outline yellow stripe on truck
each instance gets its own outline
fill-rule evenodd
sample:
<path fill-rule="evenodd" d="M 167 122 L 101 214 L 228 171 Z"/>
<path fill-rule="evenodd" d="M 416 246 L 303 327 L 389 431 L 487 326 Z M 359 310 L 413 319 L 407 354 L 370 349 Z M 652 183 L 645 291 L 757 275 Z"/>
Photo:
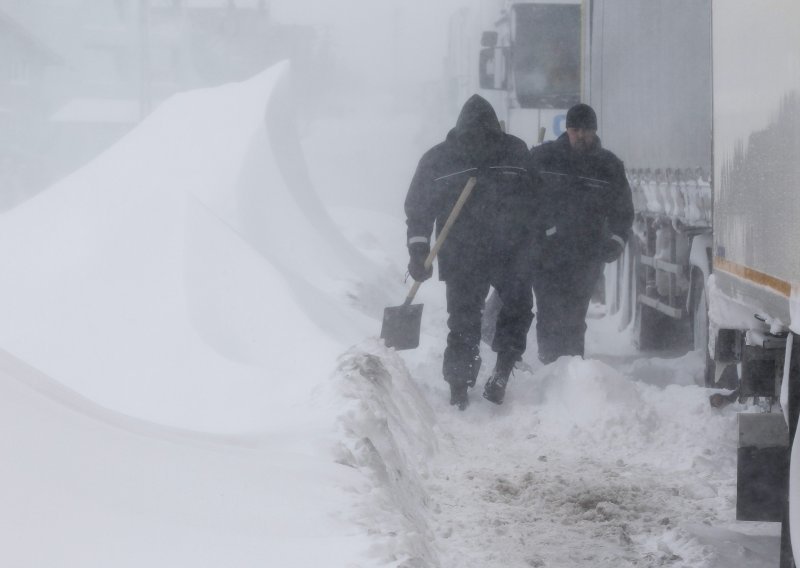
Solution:
<path fill-rule="evenodd" d="M 741 265 L 720 257 L 715 257 L 713 264 L 715 270 L 721 270 L 749 282 L 764 286 L 785 297 L 790 298 L 792 285 L 788 282 L 751 268 Z"/>

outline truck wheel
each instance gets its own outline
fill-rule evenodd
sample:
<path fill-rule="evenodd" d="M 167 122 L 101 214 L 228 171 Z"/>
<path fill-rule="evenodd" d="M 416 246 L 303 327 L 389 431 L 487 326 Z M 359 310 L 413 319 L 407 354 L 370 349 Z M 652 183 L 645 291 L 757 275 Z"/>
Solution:
<path fill-rule="evenodd" d="M 694 297 L 692 314 L 693 346 L 694 350 L 702 349 L 708 354 L 708 311 L 704 283 L 702 279 L 702 273 L 698 272 L 697 277 L 693 279 L 692 290 L 692 296 Z"/>
<path fill-rule="evenodd" d="M 738 375 L 735 365 L 727 365 L 718 384 L 715 381 L 716 363 L 709 353 L 709 327 L 708 310 L 704 279 L 701 271 L 695 268 L 695 272 L 692 276 L 692 296 L 693 300 L 692 315 L 693 349 L 697 350 L 702 349 L 705 355 L 704 384 L 705 388 L 720 388 L 735 389 L 738 384 Z"/>
<path fill-rule="evenodd" d="M 635 347 L 641 351 L 666 350 L 685 350 L 688 337 L 686 317 L 679 320 L 670 317 L 651 307 L 638 303 L 636 307 L 633 338 Z"/>
<path fill-rule="evenodd" d="M 658 325 L 661 314 L 651 307 L 639 303 L 636 307 L 636 313 L 634 323 L 634 344 L 639 351 L 647 351 L 657 349 L 660 345 L 659 335 L 661 332 Z"/>
<path fill-rule="evenodd" d="M 704 386 L 708 388 L 712 388 L 716 386 L 714 382 L 715 366 L 714 360 L 710 357 L 708 345 L 709 341 L 708 330 L 708 313 L 704 282 L 702 272 L 696 270 L 692 278 L 692 289 L 691 291 L 693 300 L 692 315 L 693 346 L 694 350 L 702 350 L 705 355 L 704 378 Z"/>

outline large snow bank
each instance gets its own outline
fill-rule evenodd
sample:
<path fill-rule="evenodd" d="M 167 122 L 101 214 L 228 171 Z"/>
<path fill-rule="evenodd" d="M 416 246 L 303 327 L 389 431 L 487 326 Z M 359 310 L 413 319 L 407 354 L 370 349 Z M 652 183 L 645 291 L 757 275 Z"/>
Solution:
<path fill-rule="evenodd" d="M 126 417 L 93 404 L 6 353 L 0 351 L 0 450 L 5 457 L 0 468 L 0 541 L 4 566 L 27 567 L 64 566 L 133 568 L 143 566 L 209 568 L 222 566 L 303 568 L 321 565 L 353 565 L 362 561 L 371 541 L 351 522 L 356 512 L 353 493 L 365 485 L 359 471 L 334 463 L 329 453 L 320 450 L 306 430 L 292 435 L 222 436 L 187 432 Z"/>
<path fill-rule="evenodd" d="M 287 64 L 280 64 L 245 82 L 180 94 L 166 101 L 148 119 L 101 157 L 34 199 L 5 214 L 0 225 L 0 261 L 7 276 L 0 281 L 0 346 L 101 405 L 138 417 L 175 426 L 220 432 L 256 430 L 269 423 L 290 426 L 299 415 L 292 405 L 307 398 L 308 390 L 333 368 L 337 355 L 350 345 L 376 333 L 379 322 L 361 315 L 350 300 L 365 289 L 383 290 L 381 286 L 363 286 L 371 265 L 339 233 L 315 195 L 307 175 L 293 123 Z M 381 296 L 372 300 L 373 306 L 387 303 Z"/>
<path fill-rule="evenodd" d="M 385 280 L 384 273 L 397 277 L 400 272 L 372 247 L 366 258 L 345 239 L 320 203 L 308 177 L 294 126 L 286 65 L 279 65 L 244 83 L 177 95 L 104 155 L 33 200 L 5 214 L 0 227 L 0 260 L 12 277 L 0 281 L 0 409 L 3 425 L 0 448 L 7 457 L 0 469 L 1 533 L 5 560 L 13 566 L 280 566 L 284 567 L 397 565 L 399 559 L 436 559 L 418 503 L 423 497 L 415 466 L 434 449 L 432 412 L 415 392 L 401 360 L 375 340 L 362 342 L 379 331 L 378 308 L 401 297 L 402 284 Z"/>

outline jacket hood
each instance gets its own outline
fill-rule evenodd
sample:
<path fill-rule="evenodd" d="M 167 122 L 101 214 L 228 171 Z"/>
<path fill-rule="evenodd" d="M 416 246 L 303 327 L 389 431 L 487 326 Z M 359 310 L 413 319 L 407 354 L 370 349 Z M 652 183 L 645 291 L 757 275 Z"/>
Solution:
<path fill-rule="evenodd" d="M 456 136 L 468 135 L 474 132 L 479 132 L 483 134 L 500 134 L 502 131 L 499 121 L 494 110 L 491 105 L 487 100 L 476 94 L 469 98 L 462 108 L 455 127 Z"/>
<path fill-rule="evenodd" d="M 450 131 L 448 138 L 453 140 L 461 152 L 481 164 L 491 161 L 497 153 L 504 134 L 496 114 L 490 103 L 479 95 L 473 95 L 466 102 L 462 108 L 455 127 Z"/>

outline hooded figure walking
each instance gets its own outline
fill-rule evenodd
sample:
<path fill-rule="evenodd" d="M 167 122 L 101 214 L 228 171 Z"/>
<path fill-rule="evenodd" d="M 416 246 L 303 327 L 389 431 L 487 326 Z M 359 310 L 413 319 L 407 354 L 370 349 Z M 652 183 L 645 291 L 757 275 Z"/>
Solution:
<path fill-rule="evenodd" d="M 455 127 L 448 134 L 445 141 L 433 147 L 422 156 L 405 199 L 410 276 L 417 281 L 427 280 L 433 274 L 423 266 L 430 251 L 434 223 L 439 234 L 468 179 L 475 176 L 477 183 L 438 254 L 439 279 L 445 281 L 449 332 L 443 359 L 443 376 L 450 386 L 450 404 L 464 410 L 469 404 L 468 389 L 475 385 L 480 367 L 481 314 L 491 285 L 496 289 L 502 301 L 492 348 L 497 354 L 496 366 L 485 386 L 483 396 L 498 405 L 503 402 L 507 383 L 512 370 L 526 348 L 526 337 L 532 321 L 531 261 L 530 256 L 535 235 L 536 191 L 534 181 L 528 171 L 529 154 L 525 142 L 503 132 L 492 106 L 480 96 L 473 95 L 463 106 Z"/>
<path fill-rule="evenodd" d="M 622 162 L 611 152 L 603 148 L 597 134 L 597 118 L 594 110 L 586 104 L 578 104 L 568 110 L 566 121 L 567 131 L 554 141 L 531 149 L 532 166 L 542 179 L 540 222 L 544 223 L 545 234 L 535 266 L 533 283 L 537 309 L 537 338 L 540 360 L 548 364 L 563 355 L 584 356 L 585 319 L 593 290 L 605 263 L 614 262 L 622 252 L 634 217 L 631 193 Z"/>

